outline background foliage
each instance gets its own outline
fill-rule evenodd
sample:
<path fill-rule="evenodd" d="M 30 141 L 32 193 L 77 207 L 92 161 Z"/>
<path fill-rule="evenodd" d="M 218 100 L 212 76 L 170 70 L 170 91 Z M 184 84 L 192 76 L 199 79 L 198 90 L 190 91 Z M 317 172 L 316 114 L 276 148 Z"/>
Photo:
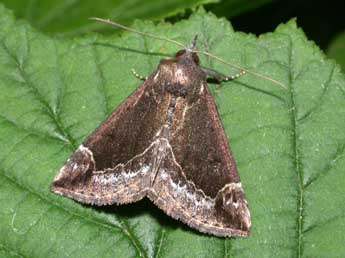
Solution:
<path fill-rule="evenodd" d="M 140 1 L 98 1 L 96 6 L 90 1 L 14 1 L 3 1 L 6 7 L 0 5 L 0 166 L 0 257 L 345 257 L 344 241 L 345 219 L 344 195 L 345 191 L 345 131 L 345 79 L 336 63 L 326 58 L 314 43 L 308 40 L 302 30 L 297 28 L 294 20 L 278 27 L 275 32 L 256 37 L 242 33 L 235 33 L 228 21 L 207 13 L 201 9 L 188 9 L 204 3 L 206 9 L 232 20 L 236 28 L 258 33 L 264 28 L 272 30 L 281 22 L 291 18 L 294 8 L 279 14 L 279 8 L 286 9 L 286 2 L 254 1 L 239 0 L 218 2 L 198 1 L 174 1 L 164 6 L 155 1 L 142 6 Z M 290 90 L 284 90 L 269 82 L 250 76 L 220 86 L 210 85 L 235 156 L 252 214 L 253 226 L 249 239 L 224 239 L 200 234 L 165 215 L 148 201 L 124 206 L 96 208 L 82 205 L 50 193 L 49 185 L 56 172 L 74 149 L 139 83 L 129 72 L 134 67 L 143 75 L 153 71 L 162 56 L 174 53 L 175 46 L 125 33 L 120 36 L 85 19 L 90 16 L 114 17 L 118 21 L 131 24 L 134 18 L 166 19 L 175 24 L 138 21 L 133 25 L 139 29 L 188 43 L 197 31 L 199 35 L 199 47 L 247 68 L 270 76 L 286 84 Z M 328 39 L 322 38 L 323 29 L 314 39 L 334 57 L 342 57 L 343 28 L 338 24 L 328 31 Z M 203 64 L 226 73 L 236 72 L 211 60 L 202 58 Z M 298 16 L 298 23 L 308 25 L 306 15 Z M 271 24 L 267 25 L 265 13 L 271 13 Z M 103 36 L 90 31 L 97 30 L 111 35 Z M 322 8 L 315 3 L 315 13 Z M 302 13 L 303 5 L 295 3 Z M 311 29 L 306 35 L 316 35 Z M 275 22 L 274 16 L 282 19 Z"/>

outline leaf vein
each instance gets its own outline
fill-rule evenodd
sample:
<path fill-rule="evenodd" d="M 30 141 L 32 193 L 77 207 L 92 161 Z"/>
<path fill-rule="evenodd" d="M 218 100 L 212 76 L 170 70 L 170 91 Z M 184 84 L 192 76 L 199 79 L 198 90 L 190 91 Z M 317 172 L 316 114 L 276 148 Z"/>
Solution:
<path fill-rule="evenodd" d="M 58 229 L 54 231 L 54 236 L 55 236 L 63 229 L 65 229 L 65 227 L 69 222 L 71 219 L 73 215 L 71 214 L 69 214 L 69 217 L 67 217 L 64 223 L 59 224 L 59 228 Z M 46 250 L 47 255 L 44 256 L 46 257 L 50 257 L 53 255 L 49 255 L 52 253 L 54 245 L 55 245 L 56 241 L 51 241 L 51 245 L 47 248 L 47 252 Z"/>
<path fill-rule="evenodd" d="M 323 176 L 324 176 L 333 168 L 336 163 L 336 162 L 345 152 L 345 142 L 338 147 L 333 156 L 329 158 L 329 162 L 325 165 L 323 169 L 313 177 L 306 183 L 304 187 L 305 189 L 307 188 L 316 181 Z"/>
<path fill-rule="evenodd" d="M 320 96 L 314 105 L 299 118 L 298 117 L 298 122 L 306 122 L 304 121 L 312 116 L 312 115 L 317 113 L 317 111 L 319 111 L 324 103 L 325 98 L 326 94 L 329 90 L 331 81 L 332 80 L 335 68 L 335 65 L 333 65 L 332 69 L 328 78 L 326 82 L 322 92 Z"/>
<path fill-rule="evenodd" d="M 113 107 L 109 107 L 109 103 L 107 98 L 106 89 L 106 83 L 104 75 L 102 70 L 100 66 L 100 61 L 98 51 L 94 44 L 92 49 L 93 49 L 95 60 L 95 64 L 97 71 L 97 73 L 100 79 L 100 83 L 101 84 L 97 85 L 100 92 L 102 93 L 103 99 L 102 103 L 103 103 L 104 114 L 107 115 L 111 111 Z"/>
<path fill-rule="evenodd" d="M 320 223 L 320 222 L 317 223 L 308 227 L 308 228 L 303 231 L 303 233 L 309 233 L 317 228 L 326 226 L 328 224 L 340 219 L 345 218 L 345 215 L 344 214 L 341 214 L 333 216 L 332 217 Z"/>
<path fill-rule="evenodd" d="M 18 257 L 23 257 L 21 258 L 27 257 L 22 254 L 19 254 L 18 249 L 19 248 L 13 249 L 11 249 L 2 244 L 0 244 L 0 249 L 1 249 L 14 255 Z"/>
<path fill-rule="evenodd" d="M 134 239 L 129 237 L 128 232 L 128 227 L 121 227 L 114 224 L 109 224 L 102 222 L 99 220 L 92 220 L 85 217 L 68 209 L 65 208 L 61 205 L 40 194 L 33 189 L 27 186 L 22 185 L 21 183 L 2 172 L 1 175 L 6 179 L 14 184 L 20 188 L 27 191 L 33 195 L 47 202 L 51 205 L 65 212 L 81 219 L 91 224 L 95 224 L 99 225 L 108 230 L 112 230 L 117 229 L 121 231 L 125 235 L 126 235 L 129 240 L 133 245 L 133 246 L 137 248 L 136 244 L 134 241 Z M 121 219 L 118 218 L 118 219 L 121 223 Z M 138 248 L 137 251 L 139 251 Z"/>
<path fill-rule="evenodd" d="M 119 218 L 120 222 L 124 229 L 125 234 L 130 238 L 132 243 L 136 249 L 139 253 L 140 257 L 147 258 L 145 257 L 149 257 L 148 256 L 144 250 L 144 249 L 141 244 L 137 237 L 135 236 L 130 227 L 124 219 L 123 220 Z"/>
<path fill-rule="evenodd" d="M 289 112 L 291 115 L 291 121 L 293 129 L 292 152 L 293 150 L 295 170 L 297 174 L 298 190 L 297 188 L 298 193 L 297 214 L 297 257 L 300 258 L 302 257 L 303 249 L 302 251 L 303 231 L 303 213 L 304 203 L 303 180 L 303 176 L 301 163 L 300 156 L 300 152 L 298 138 L 298 122 L 296 109 L 296 105 L 295 92 L 292 86 L 294 79 L 292 70 L 293 46 L 293 41 L 289 34 L 288 36 L 289 41 L 288 48 L 288 53 L 289 53 L 288 57 L 289 77 L 289 85 L 288 89 L 289 89 L 291 108 L 290 107 L 291 112 Z"/>
<path fill-rule="evenodd" d="M 28 135 L 32 135 L 39 138 L 50 138 L 54 140 L 58 140 L 60 142 L 63 140 L 59 137 L 48 134 L 42 134 L 42 132 L 40 131 L 35 130 L 32 128 L 28 128 L 21 126 L 17 123 L 6 117 L 2 115 L 0 115 L 0 119 L 1 119 L 5 122 L 11 125 L 19 130 L 21 130 L 28 133 Z"/>
<path fill-rule="evenodd" d="M 164 227 L 161 227 L 160 233 L 160 237 L 159 242 L 156 253 L 155 258 L 159 258 L 160 250 L 161 252 L 162 245 L 165 235 L 165 231 Z"/>
<path fill-rule="evenodd" d="M 76 147 L 74 140 L 69 134 L 69 133 L 63 130 L 63 127 L 61 122 L 59 118 L 55 113 L 51 106 L 50 106 L 48 102 L 35 86 L 30 81 L 28 76 L 25 71 L 25 70 L 21 65 L 19 61 L 11 52 L 3 41 L 1 39 L 1 44 L 3 48 L 8 55 L 13 60 L 17 67 L 21 75 L 24 80 L 26 85 L 32 92 L 39 102 L 45 107 L 47 114 L 52 120 L 56 126 L 57 129 L 60 134 L 64 136 L 73 147 Z"/>

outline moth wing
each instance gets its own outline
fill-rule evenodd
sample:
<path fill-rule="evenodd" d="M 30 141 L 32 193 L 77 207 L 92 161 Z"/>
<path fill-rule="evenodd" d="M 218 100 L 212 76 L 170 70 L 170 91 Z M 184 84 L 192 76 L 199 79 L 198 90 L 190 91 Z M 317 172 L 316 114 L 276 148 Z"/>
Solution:
<path fill-rule="evenodd" d="M 209 92 L 205 83 L 202 94 L 196 103 L 180 105 L 180 110 L 175 110 L 175 120 L 172 127 L 172 137 L 167 155 L 160 167 L 152 190 L 148 195 L 156 204 L 168 214 L 201 231 L 220 236 L 247 236 L 250 225 L 250 215 L 233 157 L 229 148 L 228 141 L 223 128 L 213 99 Z"/>
<path fill-rule="evenodd" d="M 154 135 L 163 122 L 164 116 L 159 113 L 167 108 L 168 102 L 164 94 L 160 94 L 160 85 L 151 83 L 153 74 L 142 84 L 121 104 L 110 115 L 80 146 L 61 169 L 52 183 L 51 190 L 56 193 L 75 199 L 81 202 L 99 205 L 127 203 L 139 200 L 144 197 L 149 186 L 149 176 L 151 169 L 152 153 L 155 143 L 150 144 Z"/>

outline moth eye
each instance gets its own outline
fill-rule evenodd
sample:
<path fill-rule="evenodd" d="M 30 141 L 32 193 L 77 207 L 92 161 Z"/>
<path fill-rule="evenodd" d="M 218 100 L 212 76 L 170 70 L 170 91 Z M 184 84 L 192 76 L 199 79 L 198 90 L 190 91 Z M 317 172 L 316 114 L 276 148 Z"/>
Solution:
<path fill-rule="evenodd" d="M 192 59 L 196 65 L 199 65 L 200 61 L 199 62 L 199 58 L 197 54 L 193 52 L 191 55 Z M 175 55 L 175 57 L 179 57 L 185 55 L 186 51 L 187 50 L 179 50 Z"/>
<path fill-rule="evenodd" d="M 196 53 L 192 53 L 192 58 L 195 63 L 195 64 L 199 65 L 200 61 L 198 55 Z"/>
<path fill-rule="evenodd" d="M 178 57 L 184 55 L 186 51 L 184 50 L 179 50 L 175 55 L 175 57 Z"/>

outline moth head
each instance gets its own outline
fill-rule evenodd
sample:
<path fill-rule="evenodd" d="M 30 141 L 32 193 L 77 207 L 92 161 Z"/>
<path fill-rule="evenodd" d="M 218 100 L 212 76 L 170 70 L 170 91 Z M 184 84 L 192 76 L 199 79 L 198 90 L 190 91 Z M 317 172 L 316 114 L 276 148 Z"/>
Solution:
<path fill-rule="evenodd" d="M 196 47 L 197 35 L 196 35 L 193 40 L 189 47 L 185 49 L 178 51 L 175 55 L 175 57 L 188 58 L 192 60 L 196 65 L 199 65 L 200 61 L 198 56 L 195 51 L 196 49 Z"/>
<path fill-rule="evenodd" d="M 198 55 L 194 52 L 193 52 L 188 49 L 184 49 L 186 50 L 179 50 L 175 55 L 175 57 L 180 58 L 188 58 L 192 60 L 196 65 L 199 65 L 200 61 Z"/>

